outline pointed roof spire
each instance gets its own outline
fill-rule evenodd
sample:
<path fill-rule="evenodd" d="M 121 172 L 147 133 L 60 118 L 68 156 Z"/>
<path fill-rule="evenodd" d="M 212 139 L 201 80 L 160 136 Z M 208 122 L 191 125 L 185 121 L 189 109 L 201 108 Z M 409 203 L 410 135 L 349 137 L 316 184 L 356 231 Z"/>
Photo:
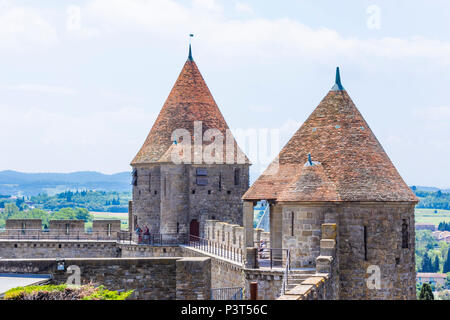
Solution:
<path fill-rule="evenodd" d="M 162 158 L 169 148 L 181 147 L 183 137 L 179 134 L 173 135 L 176 129 L 185 129 L 189 132 L 190 137 L 194 137 L 195 133 L 194 122 L 199 120 L 204 133 L 209 129 L 219 130 L 227 140 L 226 145 L 224 140 L 223 153 L 224 157 L 228 156 L 227 149 L 229 145 L 228 136 L 229 128 L 212 95 L 197 66 L 195 61 L 187 60 L 160 112 L 139 152 L 132 161 L 132 165 L 156 163 Z M 241 151 L 236 141 L 233 142 L 234 158 L 237 158 Z M 205 140 L 203 145 L 209 145 L 209 142 Z M 248 157 L 245 157 L 245 163 L 249 163 Z M 190 161 L 194 161 L 192 155 Z M 224 159 L 224 163 L 230 160 Z"/>
<path fill-rule="evenodd" d="M 191 34 L 188 36 L 190 37 L 189 40 L 189 50 L 188 61 L 193 61 L 192 53 L 191 44 L 191 38 L 195 35 Z"/>
<path fill-rule="evenodd" d="M 332 87 L 331 91 L 343 91 L 345 90 L 341 83 L 340 72 L 339 67 L 337 67 L 336 70 L 336 78 L 334 86 Z"/>

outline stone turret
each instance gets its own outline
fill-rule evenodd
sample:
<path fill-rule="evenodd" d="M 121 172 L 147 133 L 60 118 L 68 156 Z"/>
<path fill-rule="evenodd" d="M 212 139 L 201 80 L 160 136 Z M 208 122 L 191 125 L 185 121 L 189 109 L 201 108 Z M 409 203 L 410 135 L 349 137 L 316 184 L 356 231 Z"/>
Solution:
<path fill-rule="evenodd" d="M 333 276 L 340 299 L 415 299 L 414 222 L 414 207 L 418 200 L 403 180 L 343 86 L 338 68 L 335 84 L 318 106 L 284 147 L 274 161 L 243 196 L 245 202 L 253 202 L 264 199 L 270 201 L 271 246 L 289 249 L 294 267 L 316 267 L 319 258 L 320 269 L 324 269 L 323 262 L 335 263 Z M 323 235 L 323 226 L 327 223 L 335 224 L 337 228 L 334 248 L 331 241 Z M 366 280 L 378 267 L 380 271 L 379 287 L 367 285 Z M 251 209 L 244 210 L 244 222 L 250 221 Z M 253 230 L 246 224 L 246 234 L 249 239 Z M 335 256 L 324 257 L 322 252 L 334 252 Z"/>
<path fill-rule="evenodd" d="M 130 213 L 131 225 L 148 226 L 152 234 L 187 234 L 202 235 L 205 221 L 209 219 L 218 219 L 229 223 L 242 224 L 242 196 L 249 187 L 249 160 L 240 149 L 229 129 L 192 56 L 192 50 L 189 46 L 189 56 L 165 103 L 143 145 L 131 163 L 133 170 L 133 200 Z"/>

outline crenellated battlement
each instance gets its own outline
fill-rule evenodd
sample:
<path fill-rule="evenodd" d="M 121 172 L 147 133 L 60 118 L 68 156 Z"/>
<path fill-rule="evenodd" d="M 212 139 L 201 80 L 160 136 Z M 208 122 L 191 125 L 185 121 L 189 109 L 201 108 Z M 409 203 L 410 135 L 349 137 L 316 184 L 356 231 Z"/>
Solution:
<path fill-rule="evenodd" d="M 244 227 L 236 224 L 232 224 L 216 220 L 206 220 L 205 223 L 204 235 L 206 240 L 213 241 L 221 245 L 229 247 L 238 249 L 242 249 L 245 247 L 244 242 Z M 254 231 L 254 242 L 257 247 L 260 245 L 261 241 L 265 241 L 267 247 L 270 247 L 270 233 L 265 231 L 261 229 L 255 228 Z"/>
<path fill-rule="evenodd" d="M 85 223 L 83 220 L 49 220 L 49 228 L 42 228 L 42 219 L 7 219 L 5 229 L 0 229 L 0 239 L 28 240 L 61 239 L 109 240 L 116 240 L 121 238 L 121 221 L 116 219 L 114 220 L 93 220 L 92 231 L 86 232 Z"/>

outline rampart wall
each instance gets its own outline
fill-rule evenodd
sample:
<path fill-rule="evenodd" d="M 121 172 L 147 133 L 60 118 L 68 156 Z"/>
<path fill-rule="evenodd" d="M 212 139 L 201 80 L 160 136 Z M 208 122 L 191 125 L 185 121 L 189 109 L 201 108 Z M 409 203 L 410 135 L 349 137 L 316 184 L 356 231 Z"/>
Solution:
<path fill-rule="evenodd" d="M 132 298 L 150 300 L 171 300 L 176 299 L 183 300 L 187 299 L 196 300 L 210 299 L 211 289 L 211 260 L 207 258 L 154 258 L 91 258 L 69 259 L 0 259 L 0 273 L 22 273 L 45 274 L 51 275 L 51 283 L 57 284 L 66 283 L 70 277 L 76 277 L 78 271 L 81 284 L 100 284 L 111 290 L 134 290 Z"/>

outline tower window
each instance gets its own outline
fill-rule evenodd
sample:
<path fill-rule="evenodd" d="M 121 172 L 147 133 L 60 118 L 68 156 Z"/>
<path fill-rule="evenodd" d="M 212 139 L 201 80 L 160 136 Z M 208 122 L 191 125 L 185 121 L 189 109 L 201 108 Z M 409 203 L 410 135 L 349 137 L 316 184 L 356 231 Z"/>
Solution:
<path fill-rule="evenodd" d="M 220 172 L 219 175 L 219 185 L 218 187 L 219 191 L 222 191 L 222 172 Z"/>
<path fill-rule="evenodd" d="M 402 228 L 402 248 L 408 248 L 409 246 L 409 227 L 407 221 L 407 219 L 403 219 Z"/>
<path fill-rule="evenodd" d="M 235 168 L 234 171 L 234 185 L 239 185 L 240 183 L 240 168 Z"/>
<path fill-rule="evenodd" d="M 291 212 L 291 236 L 294 236 L 294 212 Z"/>
<path fill-rule="evenodd" d="M 155 189 L 154 194 L 157 195 L 157 190 L 156 191 Z"/>
<path fill-rule="evenodd" d="M 196 190 L 194 188 L 192 191 L 192 194 L 195 194 Z"/>
<path fill-rule="evenodd" d="M 199 168 L 197 169 L 196 170 L 196 175 L 199 176 L 207 176 L 207 169 L 205 168 Z"/>
<path fill-rule="evenodd" d="M 208 190 L 208 194 L 210 195 L 211 194 L 211 190 Z"/>
<path fill-rule="evenodd" d="M 163 195 L 166 196 L 167 192 L 167 181 L 166 176 L 164 176 L 163 187 Z"/>
<path fill-rule="evenodd" d="M 179 232 L 179 222 L 177 222 L 177 226 L 176 231 L 178 235 Z"/>
<path fill-rule="evenodd" d="M 367 226 L 364 226 L 364 236 L 363 234 L 364 238 L 364 260 L 366 261 L 368 260 L 367 255 Z"/>
<path fill-rule="evenodd" d="M 197 177 L 196 180 L 196 184 L 199 186 L 204 186 L 208 185 L 208 179 L 203 177 Z"/>
<path fill-rule="evenodd" d="M 231 191 L 229 190 L 228 189 L 227 194 L 231 194 Z"/>
<path fill-rule="evenodd" d="M 149 186 L 148 189 L 150 193 L 151 191 L 151 173 L 149 173 L 149 178 L 148 183 L 149 181 Z"/>
<path fill-rule="evenodd" d="M 133 186 L 137 186 L 137 180 L 138 176 L 137 171 L 136 169 L 133 169 L 132 174 L 132 184 Z"/>

